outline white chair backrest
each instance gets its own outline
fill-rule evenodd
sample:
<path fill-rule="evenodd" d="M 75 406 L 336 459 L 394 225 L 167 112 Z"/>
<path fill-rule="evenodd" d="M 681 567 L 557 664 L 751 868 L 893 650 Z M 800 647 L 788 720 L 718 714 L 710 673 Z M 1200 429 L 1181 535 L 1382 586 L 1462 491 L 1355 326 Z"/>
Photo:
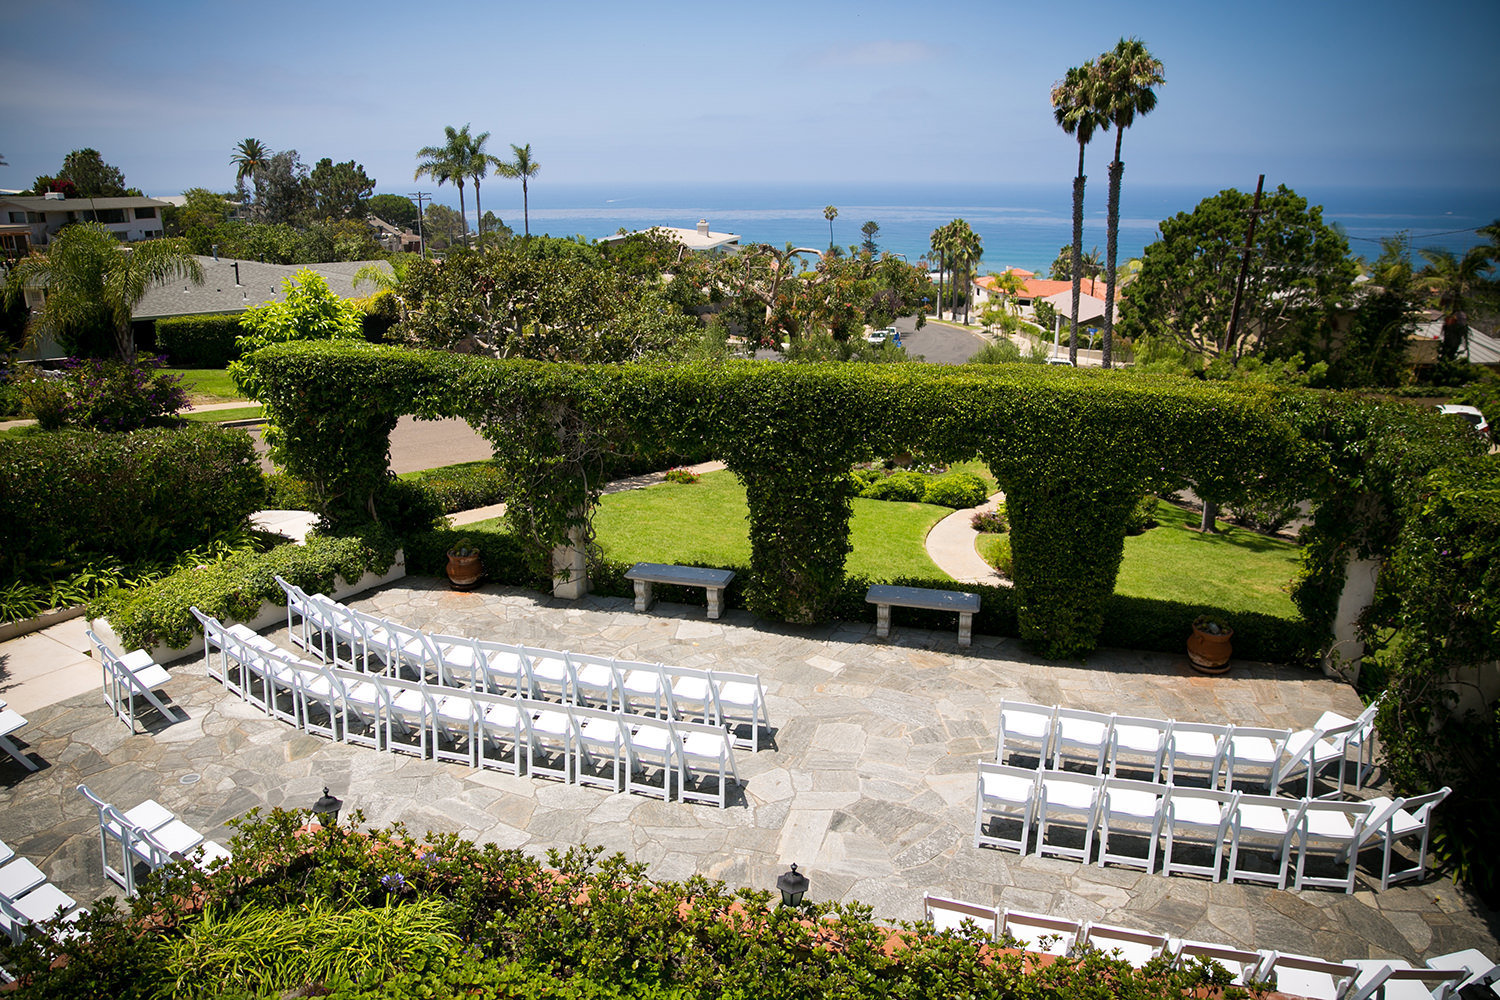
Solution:
<path fill-rule="evenodd" d="M 988 937 L 994 937 L 1001 916 L 995 907 L 976 904 L 929 895 L 924 898 L 924 918 L 932 923 L 936 932 L 959 931 L 966 920 L 971 921 Z"/>

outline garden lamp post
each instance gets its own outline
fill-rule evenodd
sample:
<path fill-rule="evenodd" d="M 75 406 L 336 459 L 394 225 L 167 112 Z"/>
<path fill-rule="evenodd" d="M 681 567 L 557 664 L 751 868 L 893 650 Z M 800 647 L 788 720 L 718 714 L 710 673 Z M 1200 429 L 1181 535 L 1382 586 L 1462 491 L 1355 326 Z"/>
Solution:
<path fill-rule="evenodd" d="M 801 904 L 810 883 L 808 878 L 797 871 L 797 865 L 793 863 L 789 871 L 779 876 L 776 883 L 782 897 L 783 906 L 795 907 Z"/>
<path fill-rule="evenodd" d="M 343 803 L 338 798 L 331 795 L 326 785 L 323 790 L 323 794 L 312 807 L 313 818 L 318 821 L 319 825 L 326 828 L 337 824 L 338 815 Z"/>

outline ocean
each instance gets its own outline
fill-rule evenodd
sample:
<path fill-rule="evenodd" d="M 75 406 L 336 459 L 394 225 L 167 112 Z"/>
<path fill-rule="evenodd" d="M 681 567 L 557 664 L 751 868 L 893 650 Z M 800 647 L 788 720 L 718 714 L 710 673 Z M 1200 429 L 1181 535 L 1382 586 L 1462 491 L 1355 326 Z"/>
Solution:
<path fill-rule="evenodd" d="M 1071 176 L 1046 185 L 664 184 L 550 184 L 542 177 L 530 184 L 532 232 L 595 239 L 619 232 L 659 225 L 689 228 L 705 218 L 713 231 L 738 234 L 742 243 L 787 244 L 823 249 L 829 245 L 829 225 L 822 215 L 825 204 L 837 206 L 833 241 L 843 247 L 861 242 L 861 225 L 874 220 L 880 227 L 876 241 L 881 250 L 904 254 L 914 263 L 928 252 L 931 231 L 955 218 L 964 218 L 983 240 L 982 273 L 1016 265 L 1044 275 L 1061 247 L 1071 242 Z M 1411 233 L 1414 248 L 1441 247 L 1459 252 L 1482 241 L 1472 230 L 1500 218 L 1500 191 L 1446 191 L 1358 188 L 1299 188 L 1298 193 L 1324 208 L 1324 219 L 1343 228 L 1354 253 L 1372 259 L 1380 253 L 1379 240 L 1403 229 Z M 1119 260 L 1138 256 L 1156 238 L 1159 220 L 1187 211 L 1223 186 L 1156 186 L 1132 183 L 1127 171 L 1122 193 Z M 1107 173 L 1102 165 L 1089 179 L 1085 202 L 1084 249 L 1106 246 Z M 516 232 L 522 229 L 519 191 L 492 179 L 485 187 L 485 209 L 496 211 Z M 1253 192 L 1255 176 L 1236 186 Z"/>

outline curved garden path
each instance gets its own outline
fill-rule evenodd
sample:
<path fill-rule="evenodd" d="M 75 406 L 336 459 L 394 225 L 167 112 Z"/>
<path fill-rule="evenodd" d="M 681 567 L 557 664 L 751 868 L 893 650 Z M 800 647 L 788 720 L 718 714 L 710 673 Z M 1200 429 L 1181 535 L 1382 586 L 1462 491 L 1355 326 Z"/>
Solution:
<path fill-rule="evenodd" d="M 975 548 L 976 533 L 970 525 L 971 519 L 976 512 L 994 510 L 1003 500 L 1003 494 L 995 493 L 980 507 L 956 510 L 933 526 L 926 537 L 925 545 L 928 555 L 939 568 L 959 582 L 993 585 L 1009 585 L 1007 581 L 979 556 Z"/>

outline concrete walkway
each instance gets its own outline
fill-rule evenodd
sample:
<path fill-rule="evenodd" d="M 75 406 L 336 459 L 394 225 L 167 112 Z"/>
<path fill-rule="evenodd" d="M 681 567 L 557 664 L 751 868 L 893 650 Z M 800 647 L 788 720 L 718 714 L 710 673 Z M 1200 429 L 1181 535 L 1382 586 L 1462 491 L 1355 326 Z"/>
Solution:
<path fill-rule="evenodd" d="M 970 525 L 975 513 L 993 511 L 1003 500 L 1003 494 L 997 493 L 979 507 L 954 511 L 932 527 L 925 538 L 925 547 L 928 555 L 939 568 L 958 582 L 1008 587 L 1009 582 L 979 556 L 974 544 L 978 534 Z"/>
<path fill-rule="evenodd" d="M 166 691 L 188 720 L 132 735 L 102 704 L 97 688 L 36 712 L 19 735 L 41 770 L 34 773 L 0 760 L 0 837 L 82 903 L 119 892 L 101 876 L 96 812 L 73 787 L 82 781 L 125 809 L 152 797 L 209 837 L 228 842 L 226 822 L 257 806 L 309 807 L 326 784 L 370 825 L 404 821 L 414 833 L 445 831 L 541 856 L 549 848 L 595 843 L 645 865 L 651 877 L 674 880 L 699 875 L 767 890 L 792 861 L 811 877 L 810 898 L 866 902 L 881 922 L 920 918 L 924 892 L 1242 946 L 1342 958 L 1423 958 L 1471 947 L 1499 955 L 1493 913 L 1444 877 L 1374 892 L 1367 858 L 1357 894 L 1325 890 L 1295 892 L 1032 857 L 972 845 L 976 763 L 993 755 L 1000 698 L 1198 720 L 1301 727 L 1329 708 L 1351 716 L 1360 708 L 1352 689 L 1312 672 L 1243 662 L 1222 678 L 1195 675 L 1183 656 L 1100 650 L 1086 664 L 1038 660 L 1011 640 L 976 634 L 972 649 L 958 650 L 953 634 L 897 626 L 892 641 L 878 641 L 867 623 L 800 627 L 766 624 L 739 610 L 707 622 L 702 608 L 658 603 L 653 614 L 636 614 L 629 599 L 592 597 L 567 603 L 508 587 L 458 593 L 434 579 L 411 579 L 356 600 L 354 606 L 426 629 L 666 663 L 758 672 L 767 690 L 775 741 L 759 751 L 736 754 L 742 785 L 728 809 L 658 800 L 334 743 L 270 719 L 204 677 L 201 658 L 173 664 Z M 286 646 L 284 628 L 268 635 Z"/>
<path fill-rule="evenodd" d="M 601 492 L 607 495 L 641 488 L 665 482 L 666 471 L 664 470 L 613 481 L 605 485 Z M 456 527 L 503 516 L 506 510 L 504 502 L 448 515 L 450 523 Z M 721 462 L 713 461 L 685 467 L 692 471 L 701 474 L 722 470 L 727 467 Z"/>

